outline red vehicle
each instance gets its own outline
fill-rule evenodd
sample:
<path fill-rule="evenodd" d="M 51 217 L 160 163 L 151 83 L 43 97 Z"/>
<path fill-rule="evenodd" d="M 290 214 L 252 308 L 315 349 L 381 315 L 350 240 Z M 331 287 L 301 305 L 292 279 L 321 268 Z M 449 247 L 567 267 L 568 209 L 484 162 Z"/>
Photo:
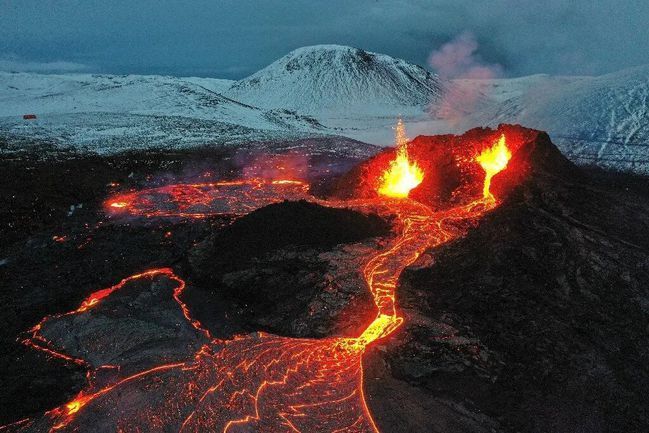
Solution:
<path fill-rule="evenodd" d="M 23 117 L 24 120 L 33 120 L 37 119 L 37 116 L 34 114 L 24 114 Z"/>

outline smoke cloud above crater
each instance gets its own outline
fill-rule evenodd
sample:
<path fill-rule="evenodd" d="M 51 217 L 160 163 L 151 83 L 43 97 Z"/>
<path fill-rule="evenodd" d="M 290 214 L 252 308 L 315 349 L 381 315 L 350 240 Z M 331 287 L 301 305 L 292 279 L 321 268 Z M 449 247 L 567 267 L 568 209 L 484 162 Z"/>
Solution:
<path fill-rule="evenodd" d="M 504 76 L 504 69 L 501 65 L 494 63 L 485 63 L 478 54 L 479 44 L 474 35 L 467 31 L 460 34 L 431 53 L 428 60 L 429 66 L 445 81 L 445 89 L 441 101 L 435 101 L 429 108 L 431 115 L 435 118 L 447 121 L 449 127 L 454 128 L 470 113 L 474 110 L 480 99 L 484 95 L 487 85 L 479 80 L 498 78 Z"/>
<path fill-rule="evenodd" d="M 470 79 L 482 79 L 497 78 L 503 76 L 503 67 L 498 64 L 490 64 L 482 62 L 477 53 L 478 47 L 478 43 L 475 36 L 469 31 L 462 33 L 446 44 L 442 45 L 440 49 L 435 51 L 430 55 L 428 63 L 442 78 L 449 79 L 459 78 Z"/>

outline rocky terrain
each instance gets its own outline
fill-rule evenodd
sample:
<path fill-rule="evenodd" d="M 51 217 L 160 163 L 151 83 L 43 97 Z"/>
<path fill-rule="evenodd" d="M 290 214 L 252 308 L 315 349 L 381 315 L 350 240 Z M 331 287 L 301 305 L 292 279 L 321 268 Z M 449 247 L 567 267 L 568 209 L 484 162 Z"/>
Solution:
<path fill-rule="evenodd" d="M 364 357 L 365 395 L 381 432 L 644 432 L 649 426 L 649 416 L 643 396 L 649 382 L 648 358 L 649 253 L 647 179 L 581 170 L 565 160 L 543 133 L 536 134 L 535 145 L 510 163 L 517 173 L 526 173 L 512 184 L 512 175 L 494 178 L 494 190 L 506 200 L 461 239 L 426 252 L 401 278 L 396 296 L 406 324 L 387 340 L 376 343 Z M 235 176 L 259 155 L 188 151 L 172 153 L 135 153 L 127 156 L 66 158 L 61 161 L 22 157 L 1 162 L 11 181 L 3 183 L 3 244 L 0 253 L 0 274 L 3 306 L 0 422 L 16 421 L 68 401 L 82 387 L 84 368 L 57 361 L 17 343 L 15 339 L 45 315 L 74 309 L 92 291 L 118 283 L 121 278 L 154 267 L 170 267 L 188 283 L 183 298 L 195 317 L 219 338 L 261 329 L 288 336 L 354 335 L 374 314 L 359 272 L 360 260 L 390 237 L 389 222 L 374 216 L 298 202 L 274 204 L 235 221 L 220 217 L 196 220 L 114 219 L 105 217 L 100 206 L 109 192 L 186 179 L 200 179 L 211 166 L 214 176 Z M 305 170 L 321 195 L 340 187 L 362 169 L 371 153 L 370 149 L 348 159 L 321 154 L 308 158 L 307 167 L 317 167 L 315 174 Z M 170 289 L 165 283 L 155 281 L 127 291 L 97 317 L 116 316 L 129 305 L 144 312 L 154 293 Z M 167 305 L 162 303 L 146 317 L 167 340 L 194 335 L 190 328 L 170 332 L 158 314 Z M 412 144 L 433 153 L 441 143 L 460 142 L 460 137 L 420 137 Z M 293 142 L 281 150 L 307 148 L 309 144 Z M 421 187 L 429 192 L 441 186 L 434 182 Z M 167 357 L 174 359 L 173 343 Z M 87 344 L 77 340 L 79 351 Z"/>
<path fill-rule="evenodd" d="M 251 332 L 261 330 L 284 336 L 323 338 L 332 335 L 346 335 L 350 337 L 373 319 L 372 301 L 359 272 L 363 257 L 376 246 L 371 241 L 359 242 L 371 238 L 389 235 L 391 226 L 374 214 L 365 215 L 350 210 L 330 208 L 304 201 L 273 204 L 253 212 L 206 239 L 190 252 L 192 275 L 204 287 L 209 287 L 209 297 L 214 304 L 229 305 L 229 317 L 237 323 L 239 328 Z M 205 317 L 206 324 L 211 319 Z"/>
<path fill-rule="evenodd" d="M 195 220 L 112 220 L 105 215 L 102 206 L 105 197 L 118 191 L 183 181 L 188 182 L 242 176 L 275 175 L 278 164 L 317 186 L 328 176 L 343 173 L 359 161 L 376 152 L 374 147 L 343 139 L 333 139 L 325 145 L 317 139 L 307 140 L 256 143 L 247 148 L 217 151 L 212 149 L 170 152 L 134 152 L 112 156 L 89 156 L 72 152 L 68 154 L 20 151 L 0 161 L 1 169 L 8 181 L 0 183 L 0 280 L 3 309 L 0 337 L 1 356 L 0 395 L 0 423 L 14 421 L 27 415 L 37 414 L 68 400 L 79 391 L 85 380 L 83 368 L 47 356 L 16 341 L 45 315 L 70 311 L 92 292 L 115 284 L 127 276 L 155 267 L 174 267 L 184 278 L 190 274 L 188 257 L 200 242 L 230 223 L 231 219 L 218 217 Z M 209 291 L 187 290 L 197 315 L 213 325 L 215 335 L 227 336 L 242 330 L 235 321 L 224 320 L 224 307 L 206 297 Z M 312 260 L 320 267 L 324 259 L 311 252 Z M 338 147 L 349 149 L 348 156 L 340 157 Z"/>
<path fill-rule="evenodd" d="M 547 136 L 531 156 L 531 174 L 509 197 L 462 240 L 430 251 L 403 276 L 398 298 L 406 314 L 406 329 L 374 354 L 380 359 L 374 366 L 379 373 L 388 370 L 396 380 L 391 381 L 395 393 L 413 394 L 430 403 L 434 428 L 420 424 L 421 406 L 406 404 L 399 408 L 410 415 L 377 409 L 379 425 L 418 431 L 457 431 L 602 432 L 642 432 L 649 423 L 645 394 L 649 379 L 648 361 L 649 241 L 647 234 L 649 209 L 642 186 L 628 179 L 624 187 L 611 187 L 553 157 Z M 369 382 L 370 396 L 381 388 L 381 381 Z"/>

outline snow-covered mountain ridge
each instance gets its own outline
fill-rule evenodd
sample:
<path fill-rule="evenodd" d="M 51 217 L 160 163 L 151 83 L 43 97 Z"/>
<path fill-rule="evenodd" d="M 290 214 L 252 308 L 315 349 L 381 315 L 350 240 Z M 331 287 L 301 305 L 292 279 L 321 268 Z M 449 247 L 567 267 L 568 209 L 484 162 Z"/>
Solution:
<path fill-rule="evenodd" d="M 240 145 L 251 142 L 337 135 L 379 145 L 391 145 L 396 116 L 403 116 L 410 136 L 457 132 L 477 126 L 494 126 L 500 123 L 515 123 L 548 131 L 554 141 L 569 158 L 580 164 L 591 164 L 649 174 L 649 65 L 596 77 L 559 77 L 544 75 L 505 79 L 443 81 L 423 68 L 385 55 L 337 45 L 319 45 L 295 50 L 254 74 L 238 81 L 204 78 L 185 78 L 158 76 L 77 74 L 57 75 L 0 72 L 0 154 L 4 143 L 23 145 L 31 140 L 53 142 L 62 148 L 104 153 L 139 148 L 172 148 L 198 146 Z M 451 119 L 439 115 L 439 107 L 460 103 L 472 102 L 455 111 L 461 115 Z M 37 120 L 23 120 L 22 114 L 35 113 Z"/>
<path fill-rule="evenodd" d="M 554 141 L 568 157 L 581 164 L 595 163 L 601 166 L 619 168 L 649 174 L 649 65 L 595 77 L 565 77 L 535 76 L 522 83 L 522 79 L 495 80 L 482 84 L 474 82 L 464 84 L 484 86 L 484 93 L 488 95 L 475 110 L 462 121 L 461 128 L 471 125 L 496 125 L 500 123 L 518 123 L 531 127 L 548 131 Z M 504 95 L 503 89 L 519 88 Z"/>
<path fill-rule="evenodd" d="M 322 128 L 315 119 L 282 109 L 270 110 L 255 107 L 235 101 L 216 92 L 232 84 L 228 80 L 128 75 L 124 76 L 83 74 L 51 75 L 0 72 L 0 132 L 7 135 L 57 141 L 63 145 L 103 153 L 143 147 L 160 147 L 239 143 L 243 141 L 322 135 Z M 37 114 L 37 121 L 24 121 L 21 116 L 27 113 Z"/>

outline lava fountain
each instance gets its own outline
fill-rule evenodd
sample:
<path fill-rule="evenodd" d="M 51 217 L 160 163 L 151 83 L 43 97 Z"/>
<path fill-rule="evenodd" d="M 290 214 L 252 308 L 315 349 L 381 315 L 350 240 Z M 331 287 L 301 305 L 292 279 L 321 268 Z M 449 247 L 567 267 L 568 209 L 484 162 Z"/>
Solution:
<path fill-rule="evenodd" d="M 385 196 L 400 198 L 406 198 L 410 191 L 422 182 L 424 175 L 423 171 L 419 168 L 416 162 L 410 161 L 408 153 L 408 139 L 405 132 L 405 127 L 402 120 L 399 118 L 395 130 L 395 142 L 397 149 L 395 159 L 391 161 L 388 169 L 383 173 L 380 184 L 378 188 L 378 193 Z"/>
<path fill-rule="evenodd" d="M 494 175 L 505 169 L 512 155 L 506 144 L 505 134 L 502 134 L 498 140 L 494 143 L 492 147 L 486 149 L 477 156 L 476 161 L 478 162 L 485 172 L 485 178 L 483 186 L 483 198 L 488 199 L 495 200 L 490 190 L 491 180 Z"/>

